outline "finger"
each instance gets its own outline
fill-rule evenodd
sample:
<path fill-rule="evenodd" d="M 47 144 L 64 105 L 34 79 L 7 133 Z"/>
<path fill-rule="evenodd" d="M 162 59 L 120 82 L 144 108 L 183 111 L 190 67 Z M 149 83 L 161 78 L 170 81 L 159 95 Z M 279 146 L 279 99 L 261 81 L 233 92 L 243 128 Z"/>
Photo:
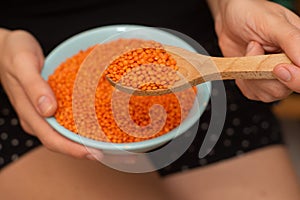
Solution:
<path fill-rule="evenodd" d="M 273 71 L 275 77 L 277 77 L 279 81 L 280 81 L 289 88 L 294 91 L 300 93 L 300 68 L 296 66 L 289 64 L 281 64 L 277 66 L 276 66 Z"/>
<path fill-rule="evenodd" d="M 238 79 L 234 82 L 236 82 L 236 84 L 239 88 L 243 95 L 247 98 L 251 100 L 255 100 L 258 101 L 259 99 L 256 94 L 256 92 L 252 91 L 252 89 L 253 88 L 249 87 L 249 80 L 242 80 Z"/>
<path fill-rule="evenodd" d="M 283 84 L 280 82 L 276 80 L 237 80 L 236 83 L 245 97 L 249 98 L 248 99 L 265 102 L 267 103 L 286 98 L 288 96 L 293 92 Z"/>
<path fill-rule="evenodd" d="M 262 55 L 265 53 L 263 48 L 259 43 L 255 41 L 251 41 L 248 45 L 246 51 L 246 56 Z"/>
<path fill-rule="evenodd" d="M 41 62 L 41 58 L 38 58 L 37 54 L 30 52 L 23 52 L 15 56 L 13 63 L 18 72 L 15 76 L 19 83 L 21 85 L 30 101 L 41 116 L 47 117 L 53 115 L 53 114 L 57 108 L 57 105 L 55 97 L 50 87 L 47 83 L 41 76 L 39 71 Z"/>
<path fill-rule="evenodd" d="M 249 83 L 247 84 L 251 84 L 256 93 L 256 95 L 260 101 L 268 103 L 271 102 L 278 100 L 283 99 L 290 95 L 292 91 L 279 81 L 277 80 L 249 80 Z"/>

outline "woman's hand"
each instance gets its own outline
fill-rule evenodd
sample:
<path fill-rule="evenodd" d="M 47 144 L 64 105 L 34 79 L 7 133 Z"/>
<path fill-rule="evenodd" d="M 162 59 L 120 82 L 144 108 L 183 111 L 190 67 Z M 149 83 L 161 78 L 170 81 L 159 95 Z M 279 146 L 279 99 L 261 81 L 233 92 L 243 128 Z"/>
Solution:
<path fill-rule="evenodd" d="M 37 136 L 40 140 L 48 149 L 80 158 L 85 158 L 94 159 L 98 156 L 101 157 L 101 151 L 89 150 L 84 146 L 71 141 L 62 136 L 51 128 L 44 118 L 53 115 L 57 107 L 56 99 L 51 89 L 45 80 L 40 76 L 40 72 L 43 66 L 44 58 L 43 53 L 39 44 L 33 36 L 27 32 L 19 30 L 15 31 L 0 29 L 0 80 L 8 96 L 18 115 L 21 125 L 25 131 L 33 135 Z M 90 155 L 92 151 L 94 155 Z"/>
<path fill-rule="evenodd" d="M 263 0 L 208 0 L 215 19 L 215 27 L 219 40 L 219 44 L 224 56 L 233 56 L 256 55 L 268 53 L 272 53 L 285 52 L 289 57 L 293 61 L 294 65 L 288 64 L 281 64 L 275 67 L 273 72 L 277 80 L 236 80 L 237 85 L 245 96 L 253 100 L 259 100 L 265 102 L 270 102 L 285 98 L 293 91 L 300 92 L 300 20 L 298 16 L 291 11 L 280 5 L 269 1 Z"/>

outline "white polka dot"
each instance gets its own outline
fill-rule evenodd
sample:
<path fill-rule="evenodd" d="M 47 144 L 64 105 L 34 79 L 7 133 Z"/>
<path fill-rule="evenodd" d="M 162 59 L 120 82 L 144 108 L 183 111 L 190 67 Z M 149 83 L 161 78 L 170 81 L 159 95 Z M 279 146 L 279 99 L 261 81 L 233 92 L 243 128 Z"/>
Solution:
<path fill-rule="evenodd" d="M 264 120 L 261 124 L 261 127 L 264 129 L 268 129 L 269 127 L 269 123 L 265 121 Z"/>
<path fill-rule="evenodd" d="M 26 139 L 25 146 L 28 147 L 32 147 L 33 145 L 33 140 L 29 140 L 31 139 L 27 140 Z"/>
<path fill-rule="evenodd" d="M 230 147 L 231 145 L 231 141 L 227 139 L 223 141 L 224 146 L 226 147 Z"/>
<path fill-rule="evenodd" d="M 230 104 L 229 106 L 229 110 L 232 111 L 236 111 L 238 108 L 237 104 Z"/>
<path fill-rule="evenodd" d="M 0 126 L 4 125 L 5 123 L 5 122 L 4 118 L 0 118 Z"/>
<path fill-rule="evenodd" d="M 18 154 L 14 154 L 11 156 L 11 160 L 14 161 L 18 159 L 19 158 Z"/>
<path fill-rule="evenodd" d="M 0 137 L 2 140 L 6 140 L 8 138 L 8 134 L 6 132 L 2 132 L 0 136 Z"/>
<path fill-rule="evenodd" d="M 240 124 L 240 119 L 238 118 L 234 118 L 232 122 L 233 125 L 235 126 L 239 126 Z"/>
<path fill-rule="evenodd" d="M 19 140 L 15 139 L 12 139 L 11 142 L 12 146 L 18 146 L 19 144 Z"/>
<path fill-rule="evenodd" d="M 12 126 L 14 126 L 18 125 L 18 119 L 16 118 L 12 118 L 10 123 L 11 123 Z"/>
<path fill-rule="evenodd" d="M 10 111 L 8 110 L 10 109 L 4 108 L 1 110 L 2 115 L 4 116 L 8 116 Z"/>
<path fill-rule="evenodd" d="M 243 148 L 248 148 L 250 144 L 251 143 L 247 140 L 243 140 L 241 144 Z"/>
<path fill-rule="evenodd" d="M 5 161 L 4 158 L 0 157 L 0 165 L 3 165 Z"/>
<path fill-rule="evenodd" d="M 206 165 L 207 164 L 207 160 L 203 158 L 204 159 L 199 159 L 199 161 L 198 161 L 201 166 Z"/>
<path fill-rule="evenodd" d="M 234 133 L 234 129 L 232 128 L 227 128 L 225 131 L 228 136 L 232 136 Z"/>
<path fill-rule="evenodd" d="M 202 130 L 207 130 L 208 128 L 208 123 L 204 122 L 203 124 L 202 122 L 200 126 Z"/>

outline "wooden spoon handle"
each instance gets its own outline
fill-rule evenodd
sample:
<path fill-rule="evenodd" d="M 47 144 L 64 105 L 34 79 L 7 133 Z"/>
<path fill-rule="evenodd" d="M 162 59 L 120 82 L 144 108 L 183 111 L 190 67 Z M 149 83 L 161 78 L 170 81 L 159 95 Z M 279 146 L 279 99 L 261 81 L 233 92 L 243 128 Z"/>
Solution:
<path fill-rule="evenodd" d="M 274 54 L 254 56 L 238 57 L 221 57 L 223 58 L 215 57 L 210 57 L 220 73 L 223 80 L 226 79 L 274 79 L 272 72 L 275 66 L 282 63 L 292 63 L 290 59 L 285 54 L 281 53 L 279 54 Z"/>

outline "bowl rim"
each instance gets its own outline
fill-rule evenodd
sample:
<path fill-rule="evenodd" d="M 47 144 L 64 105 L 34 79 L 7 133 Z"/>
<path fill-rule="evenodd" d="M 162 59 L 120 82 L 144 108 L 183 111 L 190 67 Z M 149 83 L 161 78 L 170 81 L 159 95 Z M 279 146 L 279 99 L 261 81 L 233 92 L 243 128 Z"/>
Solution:
<path fill-rule="evenodd" d="M 180 123 L 181 124 L 167 133 L 160 136 L 142 141 L 129 143 L 116 143 L 106 142 L 95 140 L 82 136 L 71 131 L 60 125 L 56 120 L 54 116 L 46 118 L 46 121 L 60 134 L 73 141 L 83 145 L 89 147 L 105 150 L 118 150 L 133 151 L 141 149 L 146 149 L 169 141 L 183 134 L 195 124 L 199 119 L 203 113 L 207 105 L 210 98 L 212 85 L 211 86 L 211 82 L 207 82 L 197 86 L 197 95 L 192 110 L 198 103 L 198 107 L 196 112 L 193 117 L 188 117 L 191 113 Z M 53 59 L 57 52 L 71 44 L 75 41 L 102 31 L 106 31 L 111 29 L 116 31 L 117 29 L 126 31 L 126 29 L 132 30 L 141 28 L 159 32 L 160 34 L 164 34 L 177 40 L 183 43 L 193 50 L 197 51 L 185 41 L 171 33 L 162 30 L 147 26 L 139 25 L 116 24 L 114 25 L 110 25 L 93 28 L 76 34 L 68 38 L 64 41 L 58 45 L 49 53 L 45 59 L 44 67 L 48 65 L 49 60 Z M 205 90 L 206 88 L 206 94 L 200 96 L 200 91 Z M 49 78 L 43 77 L 47 80 Z M 198 100 L 201 99 L 201 102 Z M 184 124 L 184 127 L 181 125 Z"/>

